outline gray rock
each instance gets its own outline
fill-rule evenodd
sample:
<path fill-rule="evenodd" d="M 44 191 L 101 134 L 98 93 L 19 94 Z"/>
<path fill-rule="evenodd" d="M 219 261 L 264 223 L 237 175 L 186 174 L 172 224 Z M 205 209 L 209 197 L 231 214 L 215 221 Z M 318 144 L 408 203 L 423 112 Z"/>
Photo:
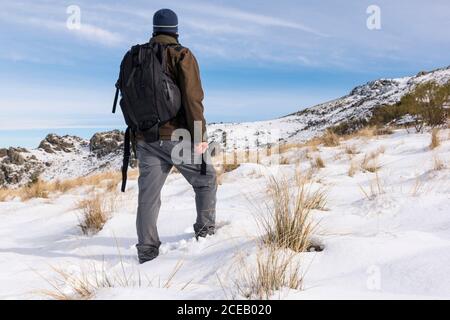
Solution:
<path fill-rule="evenodd" d="M 2 169 L 1 168 L 0 166 L 0 186 L 4 186 L 6 182 L 6 178 L 4 173 Z"/>
<path fill-rule="evenodd" d="M 124 133 L 118 130 L 115 130 L 107 132 L 97 133 L 90 139 L 90 151 L 100 158 L 110 154 L 115 154 L 119 152 L 123 148 L 124 138 Z"/>
<path fill-rule="evenodd" d="M 44 167 L 42 162 L 32 155 L 25 155 L 30 152 L 23 148 L 11 148 L 5 149 L 1 149 L 2 156 L 0 162 L 0 186 L 18 185 L 25 184 L 31 181 L 32 177 L 39 176 L 42 172 Z"/>
<path fill-rule="evenodd" d="M 48 153 L 62 152 L 69 153 L 75 151 L 76 147 L 75 142 L 83 144 L 83 140 L 80 138 L 75 136 L 71 136 L 67 135 L 62 137 L 55 134 L 48 134 L 45 139 L 41 141 L 38 147 Z"/>
<path fill-rule="evenodd" d="M 20 152 L 24 152 L 20 150 L 22 149 L 10 148 L 7 151 L 7 158 L 11 164 L 19 165 L 23 165 L 25 163 L 25 159 L 24 158 L 21 154 Z"/>

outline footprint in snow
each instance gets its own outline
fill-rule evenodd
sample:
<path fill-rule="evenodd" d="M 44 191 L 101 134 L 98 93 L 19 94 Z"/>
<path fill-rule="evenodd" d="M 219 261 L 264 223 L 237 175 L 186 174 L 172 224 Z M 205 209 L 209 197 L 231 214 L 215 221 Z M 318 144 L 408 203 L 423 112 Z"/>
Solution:
<path fill-rule="evenodd" d="M 213 237 L 208 236 L 207 238 L 200 238 L 197 241 L 194 236 L 194 232 L 192 227 L 189 228 L 185 229 L 183 239 L 178 241 L 163 243 L 160 248 L 160 254 L 166 254 L 173 251 L 178 250 L 183 251 L 187 251 L 191 249 L 196 245 L 205 243 L 208 239 Z M 226 226 L 232 223 L 228 221 L 220 221 L 216 223 L 216 235 L 219 230 Z"/>

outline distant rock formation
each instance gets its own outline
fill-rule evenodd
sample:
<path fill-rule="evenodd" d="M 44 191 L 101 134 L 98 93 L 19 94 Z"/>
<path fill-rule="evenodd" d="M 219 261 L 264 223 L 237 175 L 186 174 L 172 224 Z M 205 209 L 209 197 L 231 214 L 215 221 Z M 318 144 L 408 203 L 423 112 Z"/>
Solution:
<path fill-rule="evenodd" d="M 124 133 L 118 130 L 114 130 L 108 132 L 98 133 L 94 134 L 94 135 L 90 140 L 90 151 L 94 153 L 97 157 L 101 158 L 113 153 L 118 153 L 123 148 L 124 138 Z"/>
<path fill-rule="evenodd" d="M 78 144 L 87 144 L 84 140 L 78 137 L 66 135 L 61 137 L 55 134 L 48 134 L 45 139 L 40 142 L 38 148 L 43 150 L 48 153 L 53 153 L 61 151 L 68 153 L 70 152 L 74 152 L 76 148 L 75 146 L 78 142 Z"/>
<path fill-rule="evenodd" d="M 36 179 L 41 174 L 44 169 L 44 165 L 38 159 L 27 150 L 23 148 L 11 148 L 5 149 L 0 149 L 0 186 L 9 185 L 14 185 L 27 183 Z"/>
<path fill-rule="evenodd" d="M 106 132 L 96 133 L 89 141 L 76 136 L 49 134 L 40 142 L 38 148 L 33 150 L 29 150 L 22 148 L 6 148 L 0 149 L 0 187 L 8 187 L 21 186 L 37 180 L 41 176 L 47 180 L 75 177 L 91 173 L 97 171 L 102 171 L 120 168 L 121 154 L 121 150 L 123 146 L 124 136 L 123 132 L 116 130 Z"/>

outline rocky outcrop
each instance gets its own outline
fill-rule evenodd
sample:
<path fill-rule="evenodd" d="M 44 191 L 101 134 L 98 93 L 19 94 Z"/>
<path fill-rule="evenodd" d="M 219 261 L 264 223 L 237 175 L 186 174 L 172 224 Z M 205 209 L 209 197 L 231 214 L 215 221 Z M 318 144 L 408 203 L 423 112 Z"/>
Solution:
<path fill-rule="evenodd" d="M 68 153 L 75 152 L 77 145 L 87 144 L 84 140 L 80 138 L 75 136 L 71 136 L 67 135 L 62 137 L 55 134 L 48 134 L 45 139 L 41 141 L 38 148 L 43 150 L 48 153 L 63 152 Z"/>
<path fill-rule="evenodd" d="M 123 147 L 124 139 L 124 132 L 117 130 L 107 132 L 97 133 L 90 139 L 90 151 L 100 158 L 104 157 L 110 154 L 115 154 L 121 151 Z"/>
<path fill-rule="evenodd" d="M 28 152 L 28 150 L 21 148 L 9 148 L 7 149 L 0 149 L 0 186 L 17 185 L 24 184 L 36 179 L 44 169 L 44 164 Z"/>

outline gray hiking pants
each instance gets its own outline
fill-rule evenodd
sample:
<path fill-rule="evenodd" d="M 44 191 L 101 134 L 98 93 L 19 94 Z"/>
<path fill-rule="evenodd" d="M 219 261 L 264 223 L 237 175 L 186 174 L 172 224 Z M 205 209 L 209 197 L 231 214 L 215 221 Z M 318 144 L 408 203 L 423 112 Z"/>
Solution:
<path fill-rule="evenodd" d="M 142 141 L 138 141 L 136 147 L 140 173 L 138 182 L 139 188 L 139 194 L 136 227 L 137 226 L 138 243 L 137 246 L 140 263 L 156 258 L 159 252 L 160 241 L 157 229 L 157 220 L 161 204 L 160 196 L 163 185 L 173 166 L 175 166 L 184 177 L 192 186 L 195 192 L 195 197 L 197 212 L 197 217 L 194 229 L 196 236 L 204 236 L 214 233 L 217 183 L 215 170 L 212 165 L 208 165 L 206 175 L 201 175 L 201 164 L 190 163 L 174 164 L 174 160 L 178 160 L 182 158 L 172 157 L 172 150 L 180 142 L 162 140 L 154 143 L 149 143 Z"/>

